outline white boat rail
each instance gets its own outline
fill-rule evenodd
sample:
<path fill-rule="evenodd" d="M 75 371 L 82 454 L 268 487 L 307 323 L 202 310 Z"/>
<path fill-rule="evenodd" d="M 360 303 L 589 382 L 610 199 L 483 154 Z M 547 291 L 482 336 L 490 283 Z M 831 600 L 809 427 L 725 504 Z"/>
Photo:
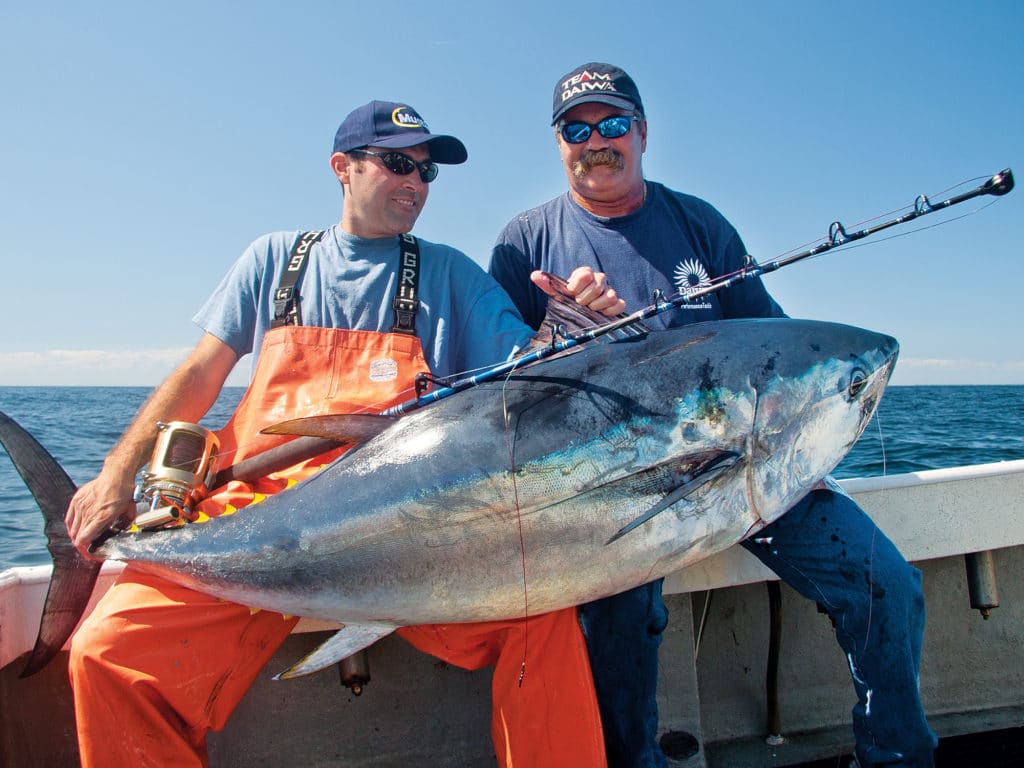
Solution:
<path fill-rule="evenodd" d="M 1019 460 L 877 477 L 848 479 L 839 482 L 877 522 L 911 562 L 1002 548 L 1024 544 L 1024 512 L 1014 508 L 1024 504 L 1024 460 Z M 12 568 L 0 574 L 0 668 L 33 648 L 51 571 L 50 565 Z M 664 589 L 667 594 L 707 590 L 775 579 L 775 575 L 742 548 L 735 547 L 668 576 Z M 104 564 L 93 600 L 105 591 L 123 568 L 123 564 L 111 562 Z M 301 632 L 328 629 L 338 625 L 323 621 L 304 619 L 295 630 Z"/>

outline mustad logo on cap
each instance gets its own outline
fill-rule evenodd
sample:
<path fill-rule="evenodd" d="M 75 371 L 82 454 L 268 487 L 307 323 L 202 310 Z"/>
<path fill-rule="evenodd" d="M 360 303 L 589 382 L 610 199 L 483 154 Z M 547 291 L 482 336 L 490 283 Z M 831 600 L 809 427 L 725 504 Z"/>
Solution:
<path fill-rule="evenodd" d="M 420 129 L 429 132 L 429 129 L 422 118 L 408 107 L 402 106 L 393 110 L 391 114 L 391 119 L 393 124 L 401 128 Z"/>

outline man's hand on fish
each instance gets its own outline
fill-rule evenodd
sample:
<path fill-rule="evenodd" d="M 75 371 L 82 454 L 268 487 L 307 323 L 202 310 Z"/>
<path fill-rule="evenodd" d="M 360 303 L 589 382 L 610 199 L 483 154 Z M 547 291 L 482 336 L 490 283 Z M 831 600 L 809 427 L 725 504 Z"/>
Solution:
<path fill-rule="evenodd" d="M 596 272 L 589 266 L 582 266 L 575 269 L 567 280 L 566 289 L 578 303 L 609 317 L 615 317 L 626 310 L 626 302 L 618 297 L 616 291 L 608 285 L 606 273 Z M 534 270 L 530 276 L 533 283 L 551 297 L 557 292 L 551 285 L 547 274 L 539 270 Z"/>
<path fill-rule="evenodd" d="M 88 555 L 88 546 L 99 536 L 118 523 L 128 523 L 134 519 L 136 511 L 134 499 L 134 475 L 124 476 L 120 473 L 104 471 L 96 478 L 80 487 L 72 499 L 65 517 L 67 528 L 75 547 L 83 554 Z"/>

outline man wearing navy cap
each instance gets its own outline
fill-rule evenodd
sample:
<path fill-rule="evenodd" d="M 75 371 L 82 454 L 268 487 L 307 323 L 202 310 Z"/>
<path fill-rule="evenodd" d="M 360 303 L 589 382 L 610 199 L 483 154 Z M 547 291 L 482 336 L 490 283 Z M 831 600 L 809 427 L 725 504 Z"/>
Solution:
<path fill-rule="evenodd" d="M 551 122 L 569 185 L 569 192 L 515 217 L 498 236 L 489 271 L 504 286 L 529 324 L 539 326 L 548 298 L 530 280 L 543 284 L 534 270 L 561 275 L 581 264 L 610 286 L 630 311 L 649 305 L 657 291 L 667 296 L 690 290 L 745 266 L 746 248 L 733 226 L 707 202 L 644 179 L 642 163 L 648 136 L 644 106 L 634 80 L 620 68 L 595 61 L 574 69 L 555 83 Z M 917 689 L 924 621 L 924 605 L 919 573 L 835 482 L 815 490 L 782 517 L 742 544 L 797 591 L 824 606 L 837 628 L 837 639 L 849 663 L 858 701 L 852 712 L 857 756 L 861 766 L 932 766 L 935 737 L 927 725 Z M 659 581 L 580 608 L 603 720 L 609 766 L 665 766 L 666 760 L 656 740 L 658 712 L 655 697 L 658 651 L 667 618 Z M 750 279 L 646 322 L 658 328 L 728 318 L 785 316 L 759 279 Z"/>
<path fill-rule="evenodd" d="M 532 335 L 501 288 L 469 258 L 453 248 L 409 236 L 442 164 L 460 164 L 468 155 L 458 138 L 432 133 L 420 115 L 407 104 L 374 101 L 351 112 L 336 132 L 330 164 L 344 191 L 341 221 L 322 232 L 275 232 L 260 237 L 247 248 L 193 319 L 204 333 L 191 355 L 155 391 L 107 458 L 99 477 L 81 487 L 70 504 L 65 520 L 75 545 L 82 550 L 114 524 L 135 519 L 134 479 L 153 451 L 158 422 L 198 422 L 216 400 L 230 371 L 243 355 L 254 354 L 250 386 L 228 424 L 219 432 L 221 451 L 234 463 L 278 445 L 279 438 L 261 434 L 262 428 L 286 419 L 330 413 L 378 412 L 413 395 L 417 373 L 444 377 L 496 363 L 529 343 Z M 296 619 L 219 600 L 128 566 L 75 635 L 70 658 L 82 766 L 206 766 L 205 737 L 210 729 L 219 730 L 263 666 L 293 628 Z M 604 746 L 585 646 L 574 608 L 529 618 L 528 638 L 523 620 L 401 630 L 412 644 L 468 668 L 495 664 L 492 732 L 499 763 L 529 766 L 604 765 Z M 211 491 L 197 510 L 211 517 L 245 506 L 310 476 L 342 452 L 341 448 L 251 483 L 234 482 Z M 590 281 L 583 303 L 602 298 L 602 286 Z M 522 681 L 520 668 L 529 661 L 531 673 Z"/>

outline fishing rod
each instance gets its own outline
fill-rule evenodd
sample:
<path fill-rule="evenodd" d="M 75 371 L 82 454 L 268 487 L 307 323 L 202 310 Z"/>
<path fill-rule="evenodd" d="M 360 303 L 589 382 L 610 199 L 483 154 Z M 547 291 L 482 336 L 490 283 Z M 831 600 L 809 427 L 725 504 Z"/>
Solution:
<path fill-rule="evenodd" d="M 209 475 L 196 473 L 183 477 L 181 472 L 157 459 L 157 449 L 151 467 L 156 465 L 161 471 L 146 477 L 139 490 L 156 489 L 160 496 L 145 496 L 157 505 L 142 521 L 142 525 L 159 527 L 187 513 L 195 500 L 183 493 L 191 494 L 200 478 L 204 489 L 219 487 L 230 480 L 253 480 L 321 455 L 346 442 L 359 442 L 379 433 L 384 423 L 474 386 L 495 380 L 544 359 L 619 331 L 626 335 L 640 333 L 639 324 L 647 318 L 694 302 L 736 284 L 868 237 L 877 232 L 985 195 L 1002 196 L 1014 188 L 1014 173 L 1007 167 L 977 187 L 940 203 L 932 203 L 924 194 L 915 199 L 911 212 L 879 224 L 849 233 L 839 220 L 830 224 L 826 241 L 812 248 L 759 265 L 752 257 L 738 270 L 669 298 L 655 295 L 653 303 L 631 314 L 624 314 L 592 328 L 566 335 L 563 329 L 554 331 L 550 342 L 496 366 L 451 382 L 432 380 L 441 386 L 431 392 L 422 392 L 423 378 L 417 378 L 417 396 L 401 402 L 379 414 L 349 415 L 317 434 L 298 432 L 301 436 L 214 473 L 206 455 L 202 464 L 209 468 Z M 193 433 L 204 428 L 175 422 L 164 433 L 167 453 L 175 436 L 184 431 L 189 444 L 204 443 L 202 436 L 197 440 Z M 566 295 L 556 295 L 553 299 L 566 305 L 572 304 Z M 282 424 L 266 431 L 277 434 L 297 434 L 279 430 Z M 116 528 L 101 537 L 96 543 L 117 533 Z M 564 281 L 552 278 L 556 287 L 564 285 Z"/>
<path fill-rule="evenodd" d="M 875 226 L 850 233 L 838 221 L 831 224 L 826 242 L 796 254 L 781 257 L 764 264 L 757 264 L 751 256 L 748 263 L 737 272 L 719 277 L 705 285 L 666 299 L 658 296 L 650 306 L 582 331 L 552 339 L 551 343 L 534 349 L 516 358 L 454 381 L 431 380 L 443 386 L 429 393 L 417 392 L 417 396 L 378 413 L 361 415 L 365 421 L 399 417 L 477 385 L 498 379 L 518 369 L 618 331 L 636 332 L 636 326 L 645 319 L 696 301 L 745 280 L 754 278 L 930 213 L 985 195 L 1003 196 L 1014 188 L 1013 172 L 1006 168 L 975 189 L 934 204 L 924 195 L 918 196 L 911 212 Z M 350 415 L 344 422 L 345 433 L 353 432 L 350 440 L 341 440 L 334 436 L 305 435 L 221 470 L 209 487 L 218 487 L 230 480 L 252 481 L 267 474 L 315 457 L 345 442 L 356 442 L 369 436 L 377 427 L 357 422 Z"/>
<path fill-rule="evenodd" d="M 646 319 L 697 301 L 702 298 L 749 279 L 773 272 L 784 267 L 923 216 L 983 195 L 1003 196 L 1014 188 L 1013 171 L 1007 167 L 976 188 L 937 203 L 932 203 L 924 193 L 915 198 L 913 210 L 890 220 L 858 231 L 848 232 L 839 221 L 831 223 L 826 241 L 814 247 L 789 256 L 784 256 L 760 265 L 750 255 L 748 264 L 736 272 L 716 278 L 706 285 L 666 298 L 656 295 L 652 304 L 642 309 L 592 328 L 576 332 L 514 359 L 494 366 L 471 376 L 456 380 L 434 391 L 400 403 L 382 412 L 382 416 L 401 416 L 476 385 L 497 379 L 515 370 L 639 323 Z"/>

